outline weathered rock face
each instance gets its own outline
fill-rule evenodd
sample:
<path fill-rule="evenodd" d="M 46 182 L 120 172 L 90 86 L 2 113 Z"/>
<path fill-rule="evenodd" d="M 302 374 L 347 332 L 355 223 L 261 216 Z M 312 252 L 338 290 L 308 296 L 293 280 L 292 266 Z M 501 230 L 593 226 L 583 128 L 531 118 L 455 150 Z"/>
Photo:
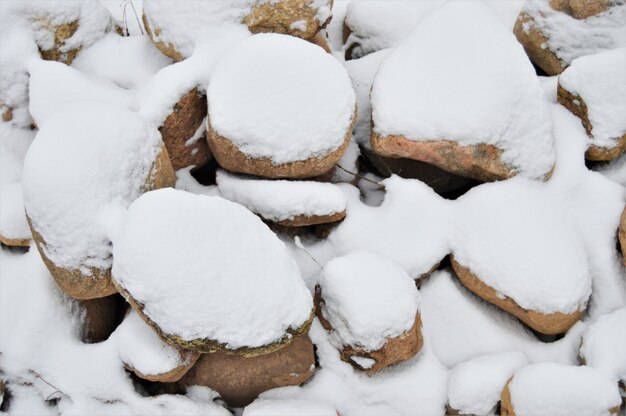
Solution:
<path fill-rule="evenodd" d="M 588 115 L 588 107 L 582 97 L 567 90 L 559 83 L 557 91 L 557 101 L 580 119 L 589 137 L 592 137 L 593 127 Z M 590 145 L 585 154 L 586 159 L 594 161 L 608 161 L 616 159 L 622 154 L 626 152 L 626 133 L 616 140 L 616 145 L 610 148 Z"/>
<path fill-rule="evenodd" d="M 418 311 L 416 315 L 414 323 L 410 329 L 399 336 L 393 338 L 387 339 L 382 348 L 373 351 L 369 351 L 363 348 L 348 345 L 344 345 L 340 352 L 340 356 L 342 360 L 350 364 L 355 368 L 369 374 L 373 374 L 393 364 L 409 359 L 417 354 L 421 349 L 423 345 L 423 337 L 421 331 L 422 326 L 421 317 Z M 324 303 L 321 289 L 317 286 L 314 300 L 316 305 L 316 314 L 322 325 L 328 332 L 333 330 L 331 323 L 324 316 L 320 305 Z M 365 367 L 360 364 L 365 362 L 372 364 Z"/>
<path fill-rule="evenodd" d="M 319 10 L 311 0 L 281 0 L 277 2 L 264 2 L 253 6 L 251 13 L 244 17 L 243 21 L 248 27 L 252 33 L 259 33 L 266 32 L 287 34 L 305 39 L 311 39 L 323 28 L 330 22 L 331 17 L 329 14 L 324 21 L 320 22 L 317 17 Z M 329 2 L 332 7 L 332 0 Z"/>
<path fill-rule="evenodd" d="M 514 33 L 518 40 L 521 44 L 532 62 L 543 70 L 547 74 L 551 76 L 560 74 L 564 70 L 565 66 L 554 53 L 548 47 L 542 48 L 541 45 L 547 45 L 547 38 L 532 24 L 533 18 L 522 10 L 516 21 L 514 28 Z"/>
<path fill-rule="evenodd" d="M 299 215 L 293 218 L 276 222 L 279 226 L 296 227 L 301 227 L 322 224 L 334 223 L 340 221 L 344 219 L 346 215 L 346 210 L 328 215 L 312 215 L 314 216 Z"/>
<path fill-rule="evenodd" d="M 479 277 L 473 274 L 470 269 L 460 264 L 451 256 L 451 262 L 454 270 L 461 283 L 468 289 L 481 298 L 511 314 L 536 331 L 545 334 L 558 334 L 566 331 L 582 318 L 584 311 L 576 311 L 569 314 L 558 313 L 545 314 L 537 311 L 525 309 L 521 307 L 511 298 L 504 296 L 498 294 L 496 290 L 481 281 Z"/>
<path fill-rule="evenodd" d="M 218 392 L 222 398 L 231 406 L 242 407 L 250 403 L 261 393 L 269 389 L 286 386 L 299 385 L 311 377 L 315 369 L 315 359 L 313 345 L 306 333 L 295 337 L 292 343 L 286 347 L 267 355 L 256 357 L 246 358 L 239 355 L 220 352 L 202 354 L 199 360 L 183 378 L 180 382 L 183 386 L 199 385 L 208 387 Z"/>
<path fill-rule="evenodd" d="M 99 298 L 108 296 L 118 292 L 111 280 L 111 269 L 99 269 L 91 268 L 88 276 L 79 269 L 70 269 L 58 266 L 46 256 L 46 238 L 35 229 L 28 214 L 27 219 L 35 242 L 44 263 L 59 286 L 68 296 L 82 300 Z M 175 174 L 172 168 L 166 148 L 162 147 L 151 168 L 143 192 L 168 187 L 174 187 L 176 180 Z"/>
<path fill-rule="evenodd" d="M 210 151 L 214 155 L 220 166 L 230 171 L 275 179 L 282 178 L 308 178 L 322 175 L 330 171 L 339 160 L 346 150 L 350 142 L 352 128 L 356 119 L 356 111 L 352 123 L 346 134 L 342 146 L 322 157 L 311 158 L 306 160 L 280 164 L 275 164 L 269 159 L 256 159 L 247 155 L 240 150 L 228 139 L 219 135 L 212 127 L 209 118 L 207 139 Z"/>
<path fill-rule="evenodd" d="M 207 111 L 206 96 L 199 93 L 197 89 L 193 89 L 182 96 L 159 128 L 164 143 L 167 149 L 174 171 L 193 165 L 197 168 L 201 167 L 210 161 L 211 157 L 206 140 L 206 127 L 203 123 L 206 117 Z"/>
<path fill-rule="evenodd" d="M 550 5 L 553 9 L 558 10 L 578 19 L 584 19 L 601 13 L 607 10 L 611 4 L 611 0 L 550 0 Z"/>
<path fill-rule="evenodd" d="M 434 140 L 414 141 L 401 136 L 389 136 L 383 137 L 373 131 L 371 138 L 371 145 L 374 152 L 385 157 L 398 158 L 407 158 L 431 164 L 456 175 L 464 176 L 486 182 L 502 179 L 507 179 L 515 175 L 515 170 L 503 162 L 500 157 L 503 151 L 492 145 L 485 144 L 462 146 L 451 140 Z"/>
<path fill-rule="evenodd" d="M 82 318 L 81 340 L 86 343 L 96 343 L 104 341 L 108 338 L 115 329 L 121 320 L 128 306 L 120 295 L 115 294 L 110 296 L 94 299 L 78 301 L 79 312 Z"/>
<path fill-rule="evenodd" d="M 624 211 L 622 214 L 622 218 L 620 219 L 619 228 L 619 233 L 618 231 L 620 245 L 622 248 L 622 255 L 624 262 L 624 266 L 626 266 L 626 207 L 624 207 Z"/>

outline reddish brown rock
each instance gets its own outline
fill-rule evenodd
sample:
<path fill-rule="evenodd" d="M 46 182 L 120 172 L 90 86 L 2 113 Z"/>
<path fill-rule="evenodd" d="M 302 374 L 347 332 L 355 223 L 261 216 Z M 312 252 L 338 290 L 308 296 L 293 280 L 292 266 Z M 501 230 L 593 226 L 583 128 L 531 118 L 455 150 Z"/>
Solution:
<path fill-rule="evenodd" d="M 524 309 L 520 306 L 511 298 L 504 296 L 498 294 L 496 290 L 484 283 L 466 267 L 457 262 L 453 256 L 450 256 L 451 262 L 456 275 L 461 283 L 472 292 L 481 298 L 507 312 L 514 316 L 536 331 L 545 334 L 559 334 L 565 332 L 582 318 L 584 311 L 576 311 L 569 314 L 558 313 L 545 314 L 537 311 Z"/>
<path fill-rule="evenodd" d="M 601 13 L 607 10 L 611 4 L 611 0 L 550 0 L 550 6 L 555 10 L 561 11 L 577 19 L 584 19 Z"/>
<path fill-rule="evenodd" d="M 299 215 L 289 219 L 276 222 L 279 226 L 296 227 L 302 227 L 320 224 L 325 224 L 338 222 L 344 219 L 346 215 L 346 210 L 339 212 L 327 215 L 315 215 L 311 216 Z"/>
<path fill-rule="evenodd" d="M 559 83 L 557 90 L 557 101 L 580 119 L 589 137 L 592 137 L 593 126 L 588 117 L 588 109 L 586 104 L 582 97 L 567 90 Z M 626 133 L 617 139 L 617 144 L 611 148 L 600 147 L 592 144 L 587 150 L 585 154 L 586 159 L 594 161 L 609 161 L 617 158 L 626 152 Z"/>
<path fill-rule="evenodd" d="M 309 379 L 313 375 L 315 368 L 315 359 L 313 345 L 306 333 L 295 337 L 292 343 L 281 349 L 266 355 L 256 357 L 246 358 L 239 355 L 220 352 L 202 354 L 199 360 L 183 378 L 180 383 L 184 386 L 190 386 L 197 385 L 206 386 L 218 392 L 222 398 L 232 407 L 243 407 L 250 403 L 261 393 L 267 390 L 278 387 L 298 385 Z"/>
<path fill-rule="evenodd" d="M 204 166 L 210 161 L 211 157 L 206 140 L 206 131 L 200 135 L 196 134 L 206 128 L 203 124 L 207 113 L 207 105 L 206 96 L 202 94 L 195 88 L 183 95 L 175 105 L 172 111 L 166 118 L 159 129 L 166 147 L 174 170 L 180 169 L 194 165 L 196 169 Z"/>
<path fill-rule="evenodd" d="M 117 294 L 105 297 L 94 299 L 78 301 L 79 313 L 82 319 L 81 336 L 81 340 L 86 343 L 96 343 L 104 341 L 110 336 L 120 322 L 128 306 L 122 297 Z"/>
<path fill-rule="evenodd" d="M 565 69 L 564 65 L 554 53 L 548 48 L 542 48 L 541 45 L 547 45 L 547 38 L 532 24 L 533 18 L 525 12 L 521 12 L 516 21 L 514 28 L 514 33 L 518 40 L 522 45 L 531 61 L 549 75 L 558 75 Z M 527 30 L 523 30 L 526 26 Z"/>

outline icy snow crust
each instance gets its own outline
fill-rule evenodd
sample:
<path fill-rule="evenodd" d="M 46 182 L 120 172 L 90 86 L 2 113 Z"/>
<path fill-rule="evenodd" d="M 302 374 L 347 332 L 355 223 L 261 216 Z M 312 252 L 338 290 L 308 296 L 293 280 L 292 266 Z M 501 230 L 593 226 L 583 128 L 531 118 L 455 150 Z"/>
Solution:
<path fill-rule="evenodd" d="M 626 134 L 626 111 L 618 111 L 617 109 L 626 109 L 626 48 L 624 47 L 589 56 L 585 56 L 575 59 L 570 66 L 559 76 L 559 83 L 568 91 L 581 97 L 587 107 L 587 114 L 592 126 L 593 145 L 606 148 L 615 147 L 619 138 Z"/>
<path fill-rule="evenodd" d="M 226 138 L 245 154 L 255 159 L 270 159 L 275 165 L 321 157 L 338 149 L 344 142 L 354 115 L 356 98 L 346 70 L 334 57 L 315 45 L 291 36 L 275 34 L 258 34 L 243 41 L 223 56 L 212 73 L 207 90 L 209 119 L 212 127 L 220 136 Z"/>
<path fill-rule="evenodd" d="M 532 17 L 533 21 L 526 23 L 524 29 L 527 33 L 532 26 L 536 27 L 542 35 L 546 37 L 547 43 L 546 47 L 555 54 L 566 67 L 574 60 L 579 57 L 589 55 L 608 50 L 626 46 L 626 3 L 620 2 L 614 2 L 608 10 L 600 14 L 583 19 L 577 19 L 559 11 L 552 9 L 547 1 L 541 0 L 530 0 L 525 3 L 522 11 Z"/>
<path fill-rule="evenodd" d="M 626 307 L 623 307 L 613 312 L 602 316 L 598 320 L 590 325 L 583 335 L 583 339 L 580 354 L 588 366 L 596 369 L 615 381 L 626 381 Z"/>
<path fill-rule="evenodd" d="M 356 251 L 346 255 L 335 258 L 327 263 L 322 273 L 320 284 L 324 301 L 322 308 L 324 318 L 328 320 L 339 339 L 339 344 L 363 348 L 369 351 L 374 351 L 383 347 L 386 340 L 400 336 L 412 327 L 419 309 L 420 298 L 414 282 L 402 268 L 387 258 L 377 253 L 364 251 Z"/>
<path fill-rule="evenodd" d="M 621 404 L 621 398 L 616 384 L 601 373 L 589 367 L 583 366 L 566 366 L 554 363 L 542 363 L 528 366 L 516 372 L 509 386 L 512 404 L 516 415 L 523 416 L 546 414 L 557 416 L 582 415 L 596 416 L 607 415 L 609 410 Z"/>
<path fill-rule="evenodd" d="M 84 274 L 90 273 L 82 267 L 105 269 L 111 267 L 111 252 L 110 241 L 98 220 L 100 212 L 112 205 L 125 207 L 142 193 L 147 181 L 150 168 L 162 146 L 160 135 L 135 114 L 123 108 L 93 101 L 87 101 L 69 107 L 52 118 L 42 127 L 29 149 L 24 163 L 23 180 L 24 205 L 34 227 L 46 240 L 45 248 L 46 256 L 59 267 L 81 270 Z"/>
<path fill-rule="evenodd" d="M 146 193 L 131 205 L 118 237 L 114 239 L 114 253 L 113 278 L 138 302 L 144 305 L 143 313 L 165 333 L 178 336 L 185 340 L 207 339 L 216 341 L 230 349 L 263 346 L 283 340 L 289 328 L 298 329 L 309 319 L 313 305 L 311 296 L 301 279 L 295 262 L 288 254 L 283 243 L 258 218 L 243 207 L 219 197 L 210 197 L 169 189 Z"/>
<path fill-rule="evenodd" d="M 400 135 L 410 140 L 452 140 L 463 146 L 490 144 L 502 149 L 501 159 L 521 175 L 532 178 L 541 178 L 552 169 L 555 158 L 550 119 L 535 72 L 522 47 L 488 7 L 476 1 L 449 2 L 422 19 L 408 38 L 394 50 L 381 66 L 375 78 L 371 91 L 372 117 L 375 132 L 383 136 Z"/>
<path fill-rule="evenodd" d="M 132 308 L 124 320 L 115 330 L 110 339 L 115 343 L 121 360 L 127 365 L 140 372 L 145 375 L 157 375 L 169 372 L 180 366 L 186 364 L 181 358 L 179 351 L 175 348 L 163 342 L 159 337 L 139 316 Z"/>
<path fill-rule="evenodd" d="M 335 184 L 307 181 L 266 180 L 234 175 L 220 169 L 217 173 L 217 183 L 221 196 L 244 206 L 253 212 L 268 220 L 277 221 L 292 219 L 297 216 L 326 216 L 344 211 L 346 207 L 346 198 L 342 191 Z"/>
<path fill-rule="evenodd" d="M 494 414 L 496 406 L 500 400 L 503 387 L 514 372 L 528 364 L 528 360 L 521 352 L 508 352 L 492 355 L 480 356 L 467 361 L 453 368 L 450 373 L 448 383 L 448 402 L 450 406 L 462 414 L 483 415 Z"/>

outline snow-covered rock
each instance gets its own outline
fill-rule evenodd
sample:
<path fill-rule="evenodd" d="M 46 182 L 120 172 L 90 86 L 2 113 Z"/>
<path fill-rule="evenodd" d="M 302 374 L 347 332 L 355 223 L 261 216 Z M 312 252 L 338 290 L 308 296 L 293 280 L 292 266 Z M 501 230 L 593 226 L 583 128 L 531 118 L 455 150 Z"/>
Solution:
<path fill-rule="evenodd" d="M 139 316 L 132 308 L 122 322 L 111 336 L 111 340 L 115 345 L 122 361 L 127 369 L 133 372 L 139 377 L 150 381 L 169 382 L 177 382 L 196 362 L 201 354 L 192 351 L 178 349 L 165 343 Z"/>
<path fill-rule="evenodd" d="M 21 184 L 18 182 L 8 184 L 2 184 L 0 188 L 0 242 L 5 245 L 9 246 L 26 247 L 30 245 L 31 234 L 24 212 L 24 208 Z"/>
<path fill-rule="evenodd" d="M 364 251 L 357 251 L 335 258 L 327 263 L 323 270 L 316 296 L 318 316 L 323 326 L 332 333 L 331 339 L 341 352 L 341 358 L 358 369 L 373 373 L 395 363 L 409 359 L 419 351 L 423 344 L 419 311 L 420 297 L 414 282 L 402 268 L 387 258 L 377 253 Z"/>
<path fill-rule="evenodd" d="M 626 349 L 626 307 L 623 307 L 613 312 L 602 316 L 598 320 L 590 325 L 583 335 L 580 356 L 588 366 L 598 370 L 617 382 L 626 382 Z"/>
<path fill-rule="evenodd" d="M 620 47 L 626 45 L 626 4 L 622 2 L 612 2 L 611 6 L 604 12 L 583 19 L 579 19 L 562 11 L 556 10 L 552 7 L 560 1 L 527 0 L 521 12 L 515 25 L 514 32 L 520 42 L 533 62 L 551 76 L 559 74 L 573 62 L 576 58 Z M 592 4 L 597 2 L 579 2 Z"/>
<path fill-rule="evenodd" d="M 448 406 L 457 414 L 482 416 L 493 415 L 500 400 L 502 390 L 507 382 L 514 372 L 528 364 L 528 360 L 521 352 L 507 352 L 499 354 L 480 356 L 459 364 L 451 370 L 448 382 Z"/>
<path fill-rule="evenodd" d="M 151 189 L 174 185 L 175 177 L 158 132 L 129 110 L 108 104 L 86 101 L 66 108 L 46 121 L 29 149 L 24 163 L 23 182 L 24 205 L 31 224 L 34 239 L 51 273 L 63 290 L 71 296 L 83 299 L 107 296 L 115 292 L 110 277 L 112 247 L 107 231 L 101 220 L 110 209 L 124 208 L 142 193 Z"/>
<path fill-rule="evenodd" d="M 621 401 L 617 385 L 604 375 L 598 371 L 586 366 L 566 366 L 554 363 L 542 363 L 528 366 L 516 372 L 505 388 L 502 393 L 502 405 L 501 416 L 513 416 L 552 415 L 556 416 L 583 415 L 618 415 Z"/>
<path fill-rule="evenodd" d="M 532 67 L 519 44 L 488 7 L 478 2 L 451 2 L 435 10 L 423 19 L 404 42 L 395 48 L 378 70 L 371 91 L 372 118 L 373 128 L 371 142 L 373 150 L 383 156 L 411 158 L 432 164 L 450 172 L 486 181 L 511 177 L 517 174 L 534 179 L 546 179 L 553 168 L 555 157 L 550 118 L 540 85 Z"/>
<path fill-rule="evenodd" d="M 113 276 L 115 284 L 143 319 L 155 329 L 161 337 L 181 347 L 203 351 L 233 351 L 249 356 L 269 353 L 291 343 L 293 336 L 307 331 L 311 321 L 313 305 L 311 295 L 301 279 L 296 265 L 281 242 L 260 219 L 243 207 L 219 197 L 209 197 L 171 189 L 146 193 L 132 204 L 113 243 Z"/>
<path fill-rule="evenodd" d="M 309 181 L 266 180 L 234 175 L 220 169 L 217 173 L 217 183 L 221 196 L 232 201 L 240 204 L 267 220 L 290 226 L 300 226 L 339 221 L 345 217 L 346 201 L 345 195 L 336 184 Z"/>
<path fill-rule="evenodd" d="M 205 42 L 232 32 L 272 32 L 289 34 L 307 39 L 313 38 L 318 31 L 327 24 L 331 16 L 331 2 L 327 0 L 223 0 L 185 3 L 169 0 L 145 0 L 143 21 L 150 36 L 160 50 L 166 55 L 178 61 L 188 57 Z"/>
<path fill-rule="evenodd" d="M 546 185 L 523 178 L 516 178 L 508 181 L 483 185 L 472 190 L 457 200 L 457 214 L 453 242 L 453 266 L 461 282 L 477 295 L 514 315 L 538 332 L 555 334 L 566 331 L 581 317 L 591 293 L 591 281 L 590 268 L 583 242 L 571 227 L 560 203 L 554 200 Z"/>
<path fill-rule="evenodd" d="M 339 62 L 321 49 L 305 41 L 290 36 L 274 34 L 259 34 L 242 41 L 222 57 L 212 73 L 207 91 L 209 119 L 209 146 L 220 165 L 228 170 L 268 177 L 310 177 L 320 175 L 330 170 L 343 154 L 350 140 L 352 126 L 356 117 L 356 98 L 347 72 Z"/>
<path fill-rule="evenodd" d="M 590 147 L 585 154 L 587 158 L 593 160 L 612 160 L 626 152 L 626 110 L 626 80 L 623 75 L 626 71 L 626 47 L 624 47 L 575 59 L 571 64 L 559 77 L 558 102 L 566 107 L 581 120 L 590 138 Z"/>

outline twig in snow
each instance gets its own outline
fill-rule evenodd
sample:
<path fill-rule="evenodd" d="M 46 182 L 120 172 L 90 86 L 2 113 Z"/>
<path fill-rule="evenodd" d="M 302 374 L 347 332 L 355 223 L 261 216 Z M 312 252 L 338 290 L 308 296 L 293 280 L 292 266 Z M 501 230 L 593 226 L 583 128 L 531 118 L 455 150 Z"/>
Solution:
<path fill-rule="evenodd" d="M 336 166 L 345 172 L 365 181 L 369 182 L 375 185 L 380 189 L 384 189 L 384 186 L 377 182 L 365 177 L 365 176 L 350 171 L 342 167 L 341 165 L 337 164 Z"/>
<path fill-rule="evenodd" d="M 323 269 L 322 265 L 318 262 L 312 254 L 305 248 L 300 239 L 299 236 L 295 236 L 294 239 L 295 246 L 302 250 L 317 264 L 321 271 Z"/>

